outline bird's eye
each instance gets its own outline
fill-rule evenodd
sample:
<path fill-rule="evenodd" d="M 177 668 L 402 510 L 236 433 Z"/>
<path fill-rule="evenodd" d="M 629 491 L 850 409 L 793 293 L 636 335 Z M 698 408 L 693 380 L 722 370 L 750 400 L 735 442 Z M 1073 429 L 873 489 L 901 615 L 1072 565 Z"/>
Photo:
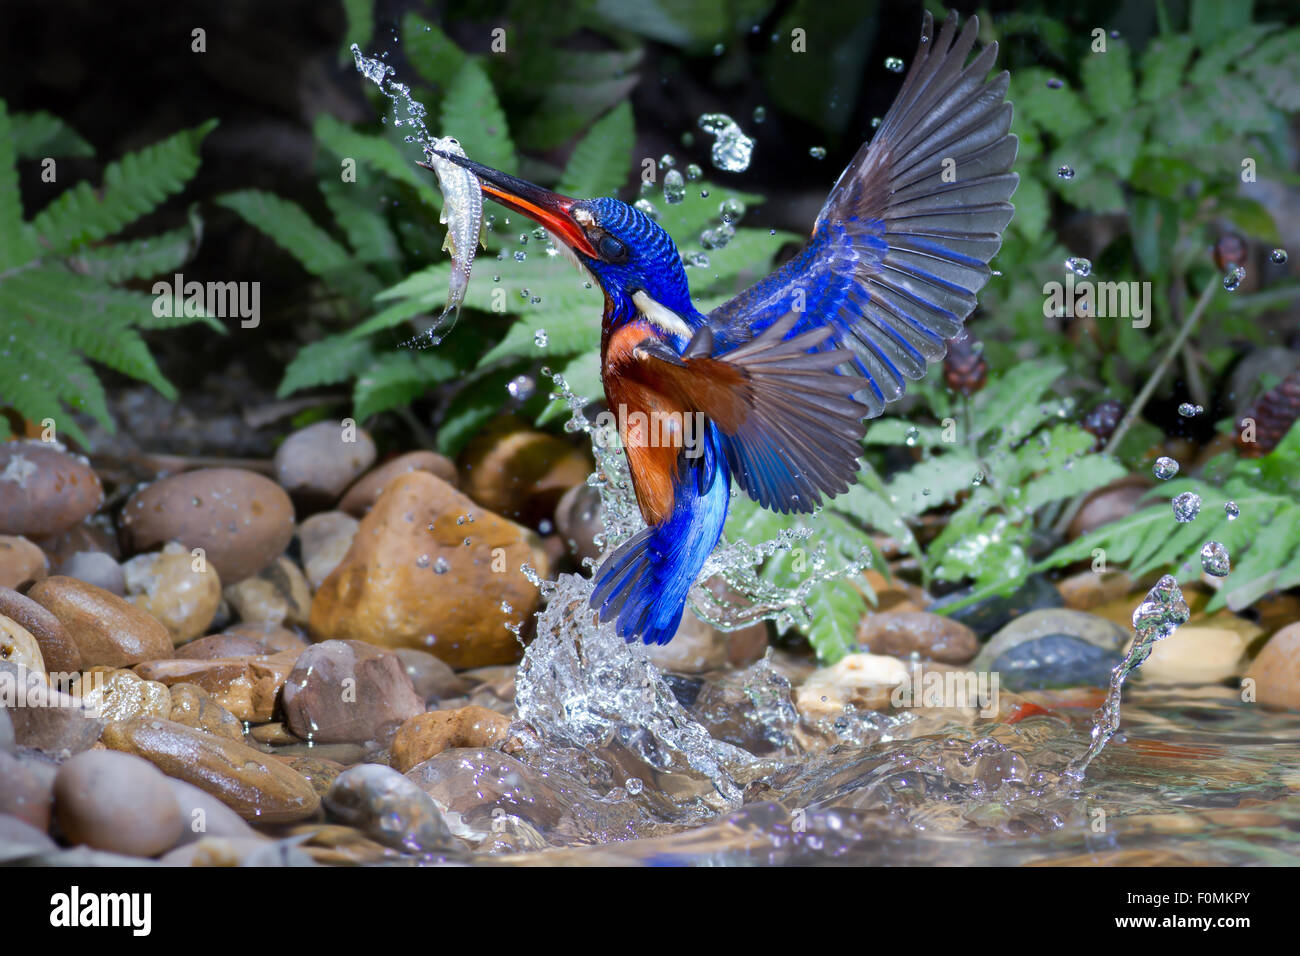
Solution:
<path fill-rule="evenodd" d="M 626 255 L 627 249 L 624 243 L 613 236 L 605 235 L 598 241 L 597 248 L 602 257 L 607 260 L 616 261 L 623 259 Z"/>

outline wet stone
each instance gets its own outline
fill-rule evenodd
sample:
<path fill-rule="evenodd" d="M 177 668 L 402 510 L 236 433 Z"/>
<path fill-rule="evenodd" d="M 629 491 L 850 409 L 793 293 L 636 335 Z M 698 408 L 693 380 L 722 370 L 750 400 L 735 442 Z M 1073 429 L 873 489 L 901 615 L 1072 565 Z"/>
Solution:
<path fill-rule="evenodd" d="M 434 711 L 417 715 L 403 723 L 394 737 L 391 748 L 393 765 L 398 771 L 405 772 L 427 759 L 446 750 L 456 748 L 482 748 L 494 746 L 506 738 L 510 722 L 509 718 L 492 710 L 476 706 L 467 706 L 453 710 Z"/>
<path fill-rule="evenodd" d="M 241 721 L 262 722 L 270 720 L 275 712 L 277 696 L 299 655 L 297 650 L 274 655 L 251 657 L 156 661 L 141 665 L 135 671 L 142 677 L 169 685 L 188 683 L 197 685 L 221 706 Z"/>
<path fill-rule="evenodd" d="M 894 688 L 909 679 L 906 665 L 894 657 L 868 654 L 847 654 L 833 665 L 819 669 L 809 676 L 796 692 L 795 702 L 801 716 L 812 723 L 843 714 L 846 707 L 869 710 L 883 710 L 889 707 Z"/>
<path fill-rule="evenodd" d="M 176 683 L 169 688 L 171 707 L 169 717 L 172 721 L 201 730 L 216 736 L 238 741 L 243 741 L 243 723 L 197 685 L 188 683 Z"/>
<path fill-rule="evenodd" d="M 348 769 L 337 777 L 324 799 L 324 804 L 332 816 L 358 829 L 381 844 L 409 853 L 434 853 L 457 845 L 437 805 L 424 790 L 393 769 L 375 764 L 364 764 Z"/>
<path fill-rule="evenodd" d="M 164 775 L 147 761 L 128 754 L 105 751 L 91 751 L 74 756 L 60 768 L 54 782 L 55 812 L 62 832 L 70 843 L 130 856 L 151 857 L 170 849 L 181 838 L 183 826 L 180 808 Z"/>
<path fill-rule="evenodd" d="M 175 540 L 188 549 L 200 548 L 225 585 L 233 584 L 261 570 L 286 549 L 294 530 L 294 511 L 288 495 L 278 485 L 260 474 L 239 469 L 217 468 L 186 472 L 161 479 L 132 495 L 123 508 L 121 519 L 122 537 L 132 553 L 150 551 Z"/>
<path fill-rule="evenodd" d="M 1063 600 L 1059 592 L 1044 575 L 1032 575 L 1011 595 L 990 597 L 953 612 L 949 617 L 966 625 L 981 638 L 990 637 L 1013 619 L 1034 610 L 1063 606 Z M 927 610 L 935 612 L 962 599 L 969 594 L 969 589 L 961 589 L 934 602 Z"/>
<path fill-rule="evenodd" d="M 322 742 L 379 740 L 408 718 L 424 711 L 424 701 L 416 694 L 399 658 L 361 641 L 325 641 L 303 651 L 285 682 L 282 700 L 286 723 L 294 734 L 306 740 Z"/>
<path fill-rule="evenodd" d="M 1263 706 L 1274 709 L 1300 710 L 1300 621 L 1284 627 L 1272 636 L 1261 650 L 1245 675 L 1255 681 L 1256 698 Z"/>
<path fill-rule="evenodd" d="M 924 612 L 902 612 L 898 613 L 870 614 L 860 622 L 857 640 L 873 653 L 905 657 L 915 652 L 927 659 L 960 665 L 973 658 L 978 651 L 979 645 L 975 634 L 969 627 L 951 618 Z"/>
<path fill-rule="evenodd" d="M 298 821 L 314 815 L 319 807 L 319 797 L 306 779 L 279 761 L 244 744 L 200 731 L 168 720 L 139 719 L 108 725 L 102 737 L 107 748 L 136 754 L 147 759 L 169 776 L 186 781 L 215 796 L 245 819 L 271 824 Z"/>
<path fill-rule="evenodd" d="M 410 471 L 426 471 L 455 486 L 459 480 L 455 465 L 448 459 L 434 452 L 426 451 L 417 451 L 398 456 L 375 468 L 357 480 L 339 502 L 338 510 L 356 518 L 364 517 L 388 485 L 399 476 Z"/>
<path fill-rule="evenodd" d="M 9 815 L 19 818 L 42 831 L 48 830 L 51 818 L 52 796 L 52 774 L 43 774 L 20 759 L 0 749 L 0 815 Z"/>
<path fill-rule="evenodd" d="M 17 744 L 55 754 L 65 751 L 75 754 L 90 749 L 99 738 L 104 723 L 82 705 L 80 699 L 50 687 L 40 673 L 0 661 L 0 686 L 5 691 L 0 696 L 0 706 L 6 709 Z M 27 706 L 9 706 L 8 701 L 25 702 Z"/>
<path fill-rule="evenodd" d="M 376 455 L 375 445 L 369 434 L 351 422 L 323 421 L 308 426 L 289 435 L 277 450 L 274 461 L 276 480 L 294 499 L 309 507 L 327 506 L 335 502 L 347 487 L 374 462 Z"/>
<path fill-rule="evenodd" d="M 96 669 L 83 677 L 81 699 L 86 706 L 95 708 L 100 717 L 107 721 L 127 720 L 138 717 L 169 718 L 172 710 L 172 696 L 169 688 L 160 682 L 144 680 L 132 671 L 123 669 Z"/>
<path fill-rule="evenodd" d="M 26 593 L 28 597 L 44 607 L 54 615 L 77 646 L 83 667 L 105 666 L 123 667 L 146 661 L 171 658 L 173 647 L 171 636 L 164 626 L 150 615 L 107 591 L 68 577 L 54 576 L 38 582 Z"/>
<path fill-rule="evenodd" d="M 20 535 L 40 537 L 60 534 L 96 511 L 103 502 L 103 491 L 99 480 L 84 458 L 66 453 L 57 444 L 33 441 L 15 441 L 0 444 L 0 535 Z"/>
<path fill-rule="evenodd" d="M 490 833 L 495 811 L 519 816 L 543 833 L 552 830 L 564 816 L 566 801 L 547 781 L 545 777 L 519 760 L 506 754 L 486 749 L 456 749 L 444 751 L 412 768 L 405 776 L 432 797 L 449 814 L 454 813 L 466 826 Z"/>
<path fill-rule="evenodd" d="M 127 561 L 122 567 L 128 601 L 153 617 L 166 627 L 175 645 L 183 644 L 204 634 L 216 613 L 222 594 L 221 582 L 215 569 L 206 562 L 195 558 L 189 549 L 173 541 L 156 553 L 140 555 Z"/>
<path fill-rule="evenodd" d="M 462 457 L 465 493 L 480 505 L 498 514 L 531 526 L 543 518 L 551 518 L 561 497 L 570 489 L 585 482 L 594 467 L 587 453 L 561 438 L 521 427 L 511 419 L 503 419 L 477 434 L 466 447 Z"/>
<path fill-rule="evenodd" d="M 286 760 L 287 765 L 306 779 L 315 791 L 322 797 L 329 791 L 335 780 L 347 768 L 344 764 L 327 758 L 298 755 Z"/>
<path fill-rule="evenodd" d="M 1098 646 L 1071 635 L 1050 634 L 1018 642 L 991 660 L 986 669 L 999 674 L 1001 685 L 1012 692 L 1084 685 L 1104 686 L 1109 682 L 1111 671 L 1122 659 L 1122 654 Z"/>
<path fill-rule="evenodd" d="M 454 670 L 442 660 L 427 652 L 410 648 L 396 648 L 391 652 L 398 657 L 417 694 L 427 703 L 461 695 L 469 690 L 469 683 L 457 676 Z"/>
<path fill-rule="evenodd" d="M 80 551 L 73 554 L 59 565 L 58 574 L 77 579 L 104 589 L 118 596 L 124 596 L 126 592 L 126 579 L 124 569 L 111 555 L 97 551 Z"/>
<path fill-rule="evenodd" d="M 35 637 L 19 624 L 0 614 L 0 660 L 29 670 L 44 676 L 46 670 L 40 647 Z"/>
<path fill-rule="evenodd" d="M 48 561 L 44 552 L 35 544 L 22 536 L 0 535 L 0 587 L 13 589 L 44 577 L 49 573 Z"/>
<path fill-rule="evenodd" d="M 1208 621 L 1202 625 L 1183 625 L 1155 645 L 1135 676 L 1145 683 L 1176 684 L 1212 683 L 1239 676 L 1242 671 L 1242 661 L 1249 639 L 1238 630 L 1213 626 Z"/>
<path fill-rule="evenodd" d="M 242 817 L 215 797 L 198 787 L 179 779 L 167 777 L 166 781 L 179 807 L 183 824 L 180 845 L 188 845 L 207 838 L 240 839 L 261 842 L 267 840 L 245 822 Z"/>
<path fill-rule="evenodd" d="M 326 511 L 312 516 L 300 524 L 297 531 L 304 571 L 313 592 L 318 589 L 348 553 L 359 526 L 357 519 L 340 511 Z"/>
<path fill-rule="evenodd" d="M 297 565 L 287 557 L 280 556 L 255 575 L 225 589 L 225 598 L 242 623 L 306 626 L 310 610 L 311 592 L 307 579 Z"/>
<path fill-rule="evenodd" d="M 44 831 L 13 815 L 0 814 L 0 864 L 12 863 L 26 858 L 53 854 L 58 851 L 58 845 Z"/>

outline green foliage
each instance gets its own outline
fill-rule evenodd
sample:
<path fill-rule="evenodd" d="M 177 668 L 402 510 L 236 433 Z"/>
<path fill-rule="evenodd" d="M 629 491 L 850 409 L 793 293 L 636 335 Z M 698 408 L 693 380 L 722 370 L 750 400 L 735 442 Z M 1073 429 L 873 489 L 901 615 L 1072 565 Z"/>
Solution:
<path fill-rule="evenodd" d="M 62 192 L 29 222 L 24 221 L 18 183 L 17 159 L 92 155 L 87 143 L 57 119 L 45 113 L 11 116 L 0 100 L 0 405 L 10 405 L 29 421 L 55 420 L 58 429 L 82 443 L 86 437 L 67 410 L 83 411 L 108 430 L 113 427 L 102 387 L 90 361 L 147 383 L 171 398 L 177 391 L 161 374 L 140 333 L 147 330 L 205 321 L 220 332 L 220 323 L 200 315 L 155 316 L 155 296 L 119 286 L 122 282 L 173 273 L 192 255 L 201 226 L 193 211 L 188 227 L 152 237 L 114 243 L 104 242 L 183 189 L 198 168 L 200 145 L 215 121 L 182 132 L 107 165 L 99 190 L 83 181 Z M 7 436 L 8 424 L 0 417 L 0 431 Z"/>

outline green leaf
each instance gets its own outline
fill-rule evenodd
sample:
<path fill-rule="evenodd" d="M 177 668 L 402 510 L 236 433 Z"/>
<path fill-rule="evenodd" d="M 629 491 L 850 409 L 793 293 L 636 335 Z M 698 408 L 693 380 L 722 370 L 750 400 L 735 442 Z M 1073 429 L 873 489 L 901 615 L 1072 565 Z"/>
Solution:
<path fill-rule="evenodd" d="M 402 21 L 402 34 L 407 57 L 422 78 L 442 90 L 448 87 L 469 58 L 439 27 L 417 14 L 407 12 Z"/>
<path fill-rule="evenodd" d="M 813 589 L 807 601 L 812 622 L 806 629 L 809 642 L 815 650 L 820 661 L 830 665 L 855 649 L 858 625 L 868 608 L 862 592 L 849 580 L 835 579 L 817 584 Z"/>
<path fill-rule="evenodd" d="M 369 168 L 411 188 L 434 209 L 441 209 L 441 195 L 426 177 L 414 163 L 420 157 L 416 154 L 406 155 L 393 143 L 384 137 L 358 132 L 328 114 L 320 114 L 314 126 L 314 133 L 319 143 L 341 160 L 351 159 L 361 166 Z"/>
<path fill-rule="evenodd" d="M 1126 43 L 1116 40 L 1110 40 L 1105 53 L 1091 53 L 1085 57 L 1080 70 L 1085 95 L 1090 106 L 1103 117 L 1114 117 L 1127 114 L 1134 104 L 1134 82 L 1129 49 Z"/>
<path fill-rule="evenodd" d="M 1138 96 L 1142 102 L 1159 104 L 1175 94 L 1182 84 L 1182 74 L 1194 48 L 1194 40 L 1189 35 L 1160 36 L 1152 40 L 1142 57 L 1142 79 Z"/>
<path fill-rule="evenodd" d="M 90 144 L 60 119 L 44 111 L 15 114 L 9 117 L 16 155 L 24 159 L 43 159 L 49 157 L 93 157 L 94 151 Z"/>
<path fill-rule="evenodd" d="M 199 167 L 199 145 L 217 123 L 213 120 L 125 156 L 105 169 L 103 188 L 98 197 L 88 183 L 83 181 L 62 193 L 34 218 L 32 225 L 50 253 L 63 253 L 114 234 L 152 210 L 171 195 L 181 191 Z"/>
<path fill-rule="evenodd" d="M 446 381 L 454 376 L 458 370 L 451 360 L 435 351 L 402 350 L 381 355 L 358 375 L 354 392 L 354 414 L 358 420 L 365 421 L 378 413 L 409 404 L 435 384 Z"/>
<path fill-rule="evenodd" d="M 458 140 L 468 156 L 481 163 L 509 174 L 517 173 L 516 156 L 505 117 L 487 74 L 476 61 L 466 60 L 453 78 L 442 104 L 443 136 L 453 136 Z"/>
<path fill-rule="evenodd" d="M 322 385 L 331 385 L 341 383 L 358 374 L 375 360 L 370 343 L 364 340 L 359 341 L 339 336 L 332 336 L 310 343 L 302 347 L 286 368 L 284 377 L 277 391 L 279 398 L 304 389 Z"/>
<path fill-rule="evenodd" d="M 580 197 L 614 196 L 627 180 L 631 166 L 634 137 L 633 117 L 630 102 L 625 101 L 596 123 L 574 149 L 556 190 L 565 195 Z"/>
<path fill-rule="evenodd" d="M 4 101 L 0 99 L 0 271 L 29 261 L 37 252 L 29 229 L 24 222 L 16 166 L 15 144 L 10 117 L 7 113 Z"/>
<path fill-rule="evenodd" d="M 1036 178 L 1022 173 L 1014 198 L 1015 213 L 1012 222 L 1013 227 L 1029 240 L 1036 241 L 1043 233 L 1046 226 L 1049 213 L 1049 200 L 1046 190 Z"/>
<path fill-rule="evenodd" d="M 74 271 L 107 282 L 116 283 L 132 279 L 145 279 L 173 273 L 196 251 L 201 224 L 195 211 L 189 226 L 142 239 L 119 242 L 111 245 L 83 248 L 69 257 L 68 264 Z"/>
<path fill-rule="evenodd" d="M 299 262 L 308 273 L 327 281 L 333 281 L 352 264 L 348 251 L 312 220 L 299 205 L 268 192 L 250 189 L 224 194 L 216 200 L 218 204 L 235 212 L 251 225 L 263 232 Z"/>

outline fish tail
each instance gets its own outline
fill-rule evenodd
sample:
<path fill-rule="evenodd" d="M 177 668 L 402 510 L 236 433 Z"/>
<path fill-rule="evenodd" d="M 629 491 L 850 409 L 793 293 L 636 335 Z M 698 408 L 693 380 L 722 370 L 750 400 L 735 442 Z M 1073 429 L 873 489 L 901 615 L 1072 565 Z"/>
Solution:
<path fill-rule="evenodd" d="M 598 611 L 601 622 L 616 621 L 616 632 L 629 642 L 639 638 L 646 644 L 667 644 L 679 628 L 689 590 L 721 535 L 730 498 L 730 483 L 725 464 L 717 449 L 718 435 L 710 424 L 699 459 L 683 459 L 683 468 L 675 487 L 674 511 L 664 523 L 645 528 L 611 553 L 597 572 L 590 606 Z"/>

